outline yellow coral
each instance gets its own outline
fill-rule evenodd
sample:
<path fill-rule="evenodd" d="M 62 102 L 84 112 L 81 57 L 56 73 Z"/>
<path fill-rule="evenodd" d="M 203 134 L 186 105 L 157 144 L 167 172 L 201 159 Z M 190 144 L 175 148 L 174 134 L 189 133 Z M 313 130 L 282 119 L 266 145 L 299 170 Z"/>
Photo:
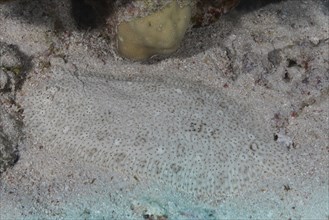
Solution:
<path fill-rule="evenodd" d="M 191 6 L 187 5 L 182 7 L 178 4 L 176 0 L 174 0 L 160 11 L 145 17 L 139 18 L 129 21 L 122 22 L 118 27 L 117 39 L 118 41 L 118 51 L 121 56 L 135 60 L 143 60 L 158 54 L 168 54 L 177 50 L 190 23 L 191 15 Z"/>

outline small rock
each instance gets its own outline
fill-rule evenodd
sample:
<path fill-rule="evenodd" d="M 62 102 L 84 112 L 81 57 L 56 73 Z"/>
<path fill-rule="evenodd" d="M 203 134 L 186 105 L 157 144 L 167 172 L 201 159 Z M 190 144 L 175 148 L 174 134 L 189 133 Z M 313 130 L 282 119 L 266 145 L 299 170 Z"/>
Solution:
<path fill-rule="evenodd" d="M 0 106 L 0 174 L 5 171 L 8 167 L 13 166 L 18 159 L 18 152 L 17 150 L 18 142 L 22 134 L 21 132 L 21 128 L 16 120 Z"/>
<path fill-rule="evenodd" d="M 0 70 L 0 91 L 4 89 L 5 89 L 5 88 L 8 83 L 8 79 L 9 81 L 7 73 L 5 73 L 1 68 Z"/>
<path fill-rule="evenodd" d="M 316 37 L 311 37 L 310 39 L 311 43 L 315 44 L 313 45 L 318 45 L 320 43 L 320 39 Z"/>
<path fill-rule="evenodd" d="M 4 43 L 0 42 L 0 66 L 2 67 L 9 68 L 21 66 L 21 63 L 20 56 L 18 56 L 17 51 L 18 51 L 15 47 L 14 45 L 8 45 Z"/>

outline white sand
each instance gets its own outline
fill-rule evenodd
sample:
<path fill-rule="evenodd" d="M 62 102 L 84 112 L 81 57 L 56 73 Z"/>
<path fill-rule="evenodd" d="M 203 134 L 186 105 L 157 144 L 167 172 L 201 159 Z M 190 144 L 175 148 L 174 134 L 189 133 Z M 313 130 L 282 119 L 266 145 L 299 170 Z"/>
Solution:
<path fill-rule="evenodd" d="M 23 53 L 32 57 L 33 68 L 29 72 L 28 77 L 18 98 L 19 103 L 26 98 L 25 92 L 38 87 L 38 82 L 51 77 L 50 66 L 60 66 L 62 70 L 82 75 L 112 76 L 125 79 L 133 76 L 173 78 L 185 81 L 200 82 L 210 87 L 218 89 L 223 95 L 253 106 L 254 112 L 264 118 L 271 132 L 268 136 L 273 138 L 274 134 L 278 134 L 278 140 L 283 147 L 287 147 L 298 162 L 296 175 L 269 178 L 259 182 L 239 195 L 226 198 L 219 198 L 216 205 L 201 201 L 186 193 L 178 191 L 165 185 L 139 179 L 86 163 L 82 160 L 68 161 L 56 153 L 50 154 L 46 147 L 37 144 L 38 140 L 27 135 L 24 142 L 19 145 L 20 159 L 14 167 L 2 174 L 0 181 L 0 219 L 142 219 L 148 214 L 166 216 L 170 219 L 328 219 L 329 215 L 328 173 L 329 165 L 329 65 L 328 57 L 329 17 L 328 1 L 298 1 L 291 0 L 248 11 L 234 11 L 212 26 L 194 30 L 187 35 L 180 50 L 169 58 L 158 61 L 135 63 L 114 57 L 106 41 L 96 32 L 78 32 L 71 29 L 65 32 L 53 33 L 54 19 L 52 15 L 43 15 L 37 11 L 49 10 L 45 7 L 36 8 L 20 4 L 25 9 L 22 17 L 14 13 L 21 10 L 15 2 L 0 6 L 0 41 L 17 45 Z M 36 15 L 29 18 L 29 11 Z"/>

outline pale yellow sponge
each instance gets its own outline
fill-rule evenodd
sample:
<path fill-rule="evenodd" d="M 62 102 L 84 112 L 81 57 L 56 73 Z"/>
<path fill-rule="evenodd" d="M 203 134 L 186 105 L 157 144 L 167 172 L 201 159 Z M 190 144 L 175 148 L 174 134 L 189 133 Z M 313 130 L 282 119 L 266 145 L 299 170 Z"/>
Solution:
<path fill-rule="evenodd" d="M 188 5 L 182 6 L 175 0 L 173 1 L 160 10 L 150 15 L 128 21 L 121 22 L 118 27 L 117 37 L 118 49 L 119 54 L 124 57 L 135 60 L 143 60 L 149 58 L 154 55 L 163 54 L 169 54 L 177 50 L 189 26 L 191 18 L 191 6 Z"/>

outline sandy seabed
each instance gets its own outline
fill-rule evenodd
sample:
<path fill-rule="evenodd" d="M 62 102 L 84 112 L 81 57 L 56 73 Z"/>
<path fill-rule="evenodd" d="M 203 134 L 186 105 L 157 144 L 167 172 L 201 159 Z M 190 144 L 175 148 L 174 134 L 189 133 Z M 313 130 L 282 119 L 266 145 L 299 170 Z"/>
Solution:
<path fill-rule="evenodd" d="M 257 7 L 241 7 L 224 16 L 216 23 L 210 26 L 191 30 L 186 36 L 179 51 L 167 58 L 155 58 L 146 62 L 131 62 L 117 57 L 100 30 L 78 31 L 73 27 L 65 1 L 51 2 L 46 1 L 27 1 L 9 2 L 0 6 L 0 42 L 14 46 L 26 59 L 26 78 L 16 95 L 16 101 L 24 110 L 23 116 L 34 109 L 27 103 L 42 94 L 42 88 L 54 79 L 63 81 L 63 85 L 69 85 L 65 73 L 76 78 L 81 90 L 89 78 L 108 80 L 150 82 L 178 81 L 184 85 L 202 85 L 247 106 L 252 106 L 252 111 L 264 119 L 264 127 L 270 131 L 263 140 L 270 140 L 285 148 L 294 158 L 295 170 L 284 176 L 259 179 L 239 193 L 229 193 L 222 197 L 205 197 L 201 199 L 192 192 L 178 190 L 165 183 L 152 179 L 144 179 L 89 162 L 84 153 L 73 155 L 62 155 L 50 147 L 57 144 L 43 138 L 43 133 L 38 137 L 31 126 L 24 126 L 24 137 L 18 146 L 20 158 L 16 164 L 0 176 L 0 219 L 325 219 L 329 219 L 329 179 L 328 175 L 329 161 L 329 2 L 313 0 L 298 1 L 294 0 L 275 2 Z M 6 106 L 8 111 L 14 111 L 17 106 Z M 33 92 L 41 90 L 40 94 Z"/>

